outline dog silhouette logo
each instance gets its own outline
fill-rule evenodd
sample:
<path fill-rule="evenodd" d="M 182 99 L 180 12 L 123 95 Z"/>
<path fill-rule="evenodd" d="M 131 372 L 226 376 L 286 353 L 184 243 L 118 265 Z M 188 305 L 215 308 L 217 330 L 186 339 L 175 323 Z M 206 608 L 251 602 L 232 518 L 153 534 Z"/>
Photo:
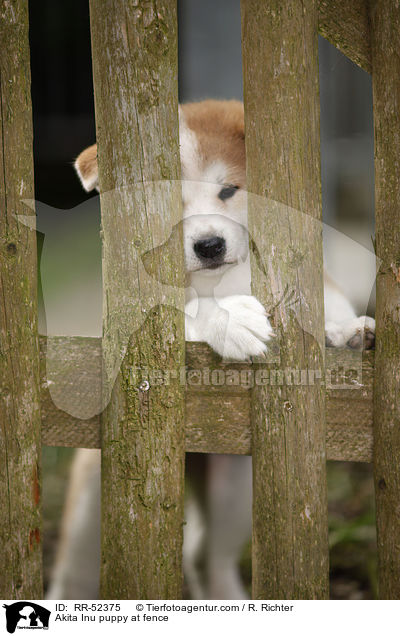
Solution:
<path fill-rule="evenodd" d="M 6 604 L 3 605 L 6 611 L 6 627 L 8 632 L 12 634 L 17 629 L 48 629 L 49 619 L 51 611 L 35 603 L 28 601 L 20 601 L 8 605 Z"/>

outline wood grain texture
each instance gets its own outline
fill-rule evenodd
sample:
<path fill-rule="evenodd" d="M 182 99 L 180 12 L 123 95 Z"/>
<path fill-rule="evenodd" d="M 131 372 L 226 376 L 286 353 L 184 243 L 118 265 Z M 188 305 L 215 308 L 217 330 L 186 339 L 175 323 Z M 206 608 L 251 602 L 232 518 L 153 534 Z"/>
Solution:
<path fill-rule="evenodd" d="M 242 30 L 247 176 L 249 231 L 258 247 L 252 250 L 252 292 L 266 307 L 279 339 L 281 369 L 324 370 L 324 328 L 319 123 L 318 47 L 317 37 L 318 14 L 316 1 L 242 0 Z M 315 599 L 328 597 L 328 545 L 326 471 L 325 392 L 321 382 L 307 385 L 258 386 L 253 389 L 252 400 L 253 514 L 253 598 Z"/>
<path fill-rule="evenodd" d="M 373 79 L 373 99 L 375 146 L 375 187 L 376 253 L 381 262 L 376 281 L 376 351 L 374 397 L 374 463 L 379 573 L 379 596 L 383 599 L 400 599 L 400 372 L 400 149 L 400 59 L 399 55 L 400 39 L 400 3 L 396 0 L 372 0 L 371 5 Z"/>
<path fill-rule="evenodd" d="M 180 233 L 181 201 L 178 135 L 176 2 L 172 0 L 126 2 L 122 0 L 90 1 L 90 9 L 103 243 L 104 334 L 103 339 L 103 400 L 106 407 L 102 415 L 102 541 L 101 594 L 103 598 L 171 599 L 180 597 L 182 584 L 183 495 L 184 483 L 184 391 L 177 378 L 168 387 L 149 383 L 147 369 L 158 368 L 171 371 L 184 365 L 183 280 L 183 253 Z M 164 252 L 162 260 L 156 247 L 167 241 L 174 230 L 176 241 L 174 250 Z M 140 367 L 137 377 L 131 370 Z"/>
<path fill-rule="evenodd" d="M 371 42 L 368 5 L 368 0 L 319 0 L 318 7 L 318 23 L 319 33 L 356 64 L 366 71 L 370 73 L 372 68 L 371 61 Z"/>
<path fill-rule="evenodd" d="M 241 364 L 223 364 L 217 355 L 204 343 L 186 343 L 186 389 L 185 446 L 187 452 L 251 454 L 250 404 L 251 392 L 248 386 L 248 373 L 254 370 L 255 365 Z M 374 351 L 365 352 L 361 359 L 357 351 L 326 349 L 326 376 L 331 378 L 348 375 L 348 383 L 334 383 L 326 388 L 327 460 L 372 462 L 372 393 L 374 358 Z M 101 351 L 101 341 L 95 338 L 57 337 L 52 352 L 58 352 L 59 364 L 53 364 L 52 387 L 59 385 L 65 391 L 70 387 L 68 402 L 72 408 L 91 399 L 99 381 L 98 367 Z M 100 416 L 96 415 L 86 420 L 76 418 L 57 407 L 47 386 L 46 365 L 46 337 L 41 337 L 42 434 L 43 444 L 53 446 L 100 448 Z M 229 379 L 239 370 L 243 378 L 240 385 L 212 385 L 212 372 L 222 370 Z M 76 367 L 76 377 L 71 377 L 71 368 L 77 348 L 81 348 L 87 363 L 83 378 L 81 366 Z M 195 370 L 203 376 L 203 385 L 195 384 L 189 373 Z M 65 369 L 69 369 L 67 384 Z M 356 376 L 358 384 L 351 384 Z"/>
<path fill-rule="evenodd" d="M 101 448 L 100 424 L 102 380 L 102 343 L 100 338 L 53 336 L 49 337 L 39 336 L 40 354 L 42 433 L 43 445 L 83 448 Z M 76 417 L 77 413 L 84 414 L 88 404 L 90 405 L 89 412 L 94 414 L 90 417 Z M 62 395 L 62 404 L 58 399 L 58 395 Z M 85 360 L 85 364 L 81 365 L 80 360 Z"/>
<path fill-rule="evenodd" d="M 37 329 L 37 272 L 35 231 L 27 227 L 18 215 L 33 215 L 32 226 L 36 227 L 34 213 L 23 204 L 23 199 L 34 199 L 31 98 L 30 93 L 30 63 L 28 33 L 28 6 L 26 0 L 0 1 L 0 38 L 2 45 L 0 64 L 1 117 L 0 136 L 0 258 L 1 262 L 0 283 L 0 415 L 1 422 L 0 443 L 0 555 L 2 571 L 0 578 L 0 596 L 5 599 L 42 599 L 40 490 L 41 464 L 39 378 L 39 359 Z"/>

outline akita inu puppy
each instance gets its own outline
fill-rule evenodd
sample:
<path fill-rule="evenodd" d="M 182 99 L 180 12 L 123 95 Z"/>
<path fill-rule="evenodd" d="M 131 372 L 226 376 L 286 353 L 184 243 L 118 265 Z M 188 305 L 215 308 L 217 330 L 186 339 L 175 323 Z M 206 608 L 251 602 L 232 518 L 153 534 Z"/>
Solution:
<path fill-rule="evenodd" d="M 247 229 L 247 208 L 243 106 L 239 101 L 207 101 L 180 106 L 180 148 L 182 171 L 183 226 L 185 263 L 188 282 L 186 312 L 186 340 L 205 341 L 220 355 L 240 362 L 264 353 L 274 333 L 265 310 L 250 291 L 249 239 Z M 202 536 L 199 511 L 192 501 L 187 508 L 189 520 L 197 517 L 197 522 L 186 527 L 184 549 L 185 572 L 193 597 L 234 599 L 246 596 L 238 572 L 238 555 L 250 532 L 251 522 L 251 460 L 244 457 L 220 457 L 210 455 L 211 476 L 208 545 L 209 560 L 207 585 L 202 585 L 196 571 L 195 558 Z M 96 563 L 92 577 L 88 576 L 88 565 L 81 560 L 83 573 L 79 575 L 80 559 L 75 556 L 84 553 L 79 543 L 86 544 L 90 526 L 96 526 L 97 514 L 84 514 L 90 507 L 74 503 L 64 521 L 63 541 L 49 598 L 90 598 L 96 595 Z M 358 317 L 350 302 L 326 275 L 325 280 L 325 317 L 326 345 L 335 347 L 372 348 L 374 341 L 375 320 L 366 316 Z M 99 472 L 98 454 L 92 461 L 90 471 L 87 462 L 79 454 L 73 479 L 74 499 L 78 497 L 76 483 L 80 483 L 81 495 L 87 503 L 90 498 L 89 489 L 97 499 L 99 494 L 90 475 Z M 98 188 L 97 146 L 93 145 L 82 152 L 76 160 L 75 167 L 84 187 L 88 191 Z M 83 480 L 76 475 L 79 471 L 86 476 Z"/>
<path fill-rule="evenodd" d="M 273 332 L 263 307 L 250 293 L 250 269 L 248 255 L 247 210 L 243 105 L 237 101 L 208 101 L 186 104 L 180 107 L 180 145 L 182 172 L 183 217 L 185 262 L 188 278 L 186 316 L 186 339 L 206 342 L 221 355 L 236 360 L 243 360 L 264 352 Z M 347 346 L 358 349 L 373 347 L 375 320 L 366 316 L 358 317 L 350 302 L 329 277 L 325 275 L 325 320 L 327 345 L 337 347 Z M 74 164 L 85 190 L 89 191 L 98 187 L 97 148 L 96 144 L 82 151 Z"/>

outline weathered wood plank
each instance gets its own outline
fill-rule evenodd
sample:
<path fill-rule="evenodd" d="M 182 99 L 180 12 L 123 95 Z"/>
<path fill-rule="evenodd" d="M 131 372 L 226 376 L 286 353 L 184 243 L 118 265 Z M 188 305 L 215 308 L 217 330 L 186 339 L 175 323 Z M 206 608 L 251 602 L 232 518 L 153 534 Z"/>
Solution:
<path fill-rule="evenodd" d="M 322 257 L 322 223 L 319 138 L 318 27 L 317 3 L 313 0 L 242 0 L 242 32 L 247 178 L 249 231 L 258 245 L 252 251 L 252 291 L 272 315 L 271 320 L 280 340 L 280 369 L 324 370 L 324 323 Z M 328 597 L 328 542 L 326 472 L 325 391 L 320 381 L 308 385 L 254 386 L 252 398 L 253 521 L 253 597 L 314 599 Z"/>
<path fill-rule="evenodd" d="M 32 215 L 32 226 L 36 227 L 34 213 L 23 204 L 22 199 L 34 199 L 30 61 L 28 35 L 28 4 L 26 0 L 4 1 L 0 1 L 0 39 L 2 46 L 0 61 L 1 122 L 0 131 L 0 253 L 1 265 L 0 288 L 0 417 L 1 421 L 0 444 L 0 557 L 2 572 L 0 579 L 0 596 L 5 599 L 42 599 L 40 488 L 41 445 L 40 434 L 39 357 L 37 331 L 37 273 L 35 232 L 28 228 L 17 215 Z"/>
<path fill-rule="evenodd" d="M 319 11 L 318 20 L 318 32 L 350 59 L 366 71 L 371 73 L 371 41 L 368 8 L 368 4 L 367 0 L 319 0 L 318 7 Z"/>
<path fill-rule="evenodd" d="M 345 370 L 356 371 L 358 385 L 332 385 L 326 392 L 327 436 L 327 460 L 372 462 L 372 391 L 374 351 L 368 351 L 363 354 L 361 374 L 359 354 L 349 350 L 326 349 L 326 376 L 343 375 Z M 187 374 L 185 442 L 187 452 L 251 454 L 250 405 L 250 391 L 244 379 L 242 386 L 198 386 L 193 384 Z M 67 400 L 71 407 L 92 400 L 99 381 L 98 369 L 96 360 L 100 357 L 101 341 L 93 338 L 73 338 L 57 337 L 51 349 L 59 355 L 59 365 L 52 364 L 52 387 L 60 386 L 65 394 L 69 387 L 71 393 Z M 100 419 L 99 414 L 83 421 L 56 407 L 48 387 L 45 364 L 46 340 L 43 336 L 40 340 L 41 347 L 42 423 L 42 437 L 44 445 L 92 448 L 100 448 Z M 223 370 L 227 374 L 232 370 L 240 369 L 245 379 L 254 368 L 250 365 L 222 364 L 217 355 L 205 343 L 186 343 L 186 362 L 189 372 L 195 369 L 203 372 Z M 78 367 L 75 379 L 69 375 L 65 381 L 65 369 L 70 368 L 76 347 L 81 347 L 88 364 L 82 377 L 82 369 Z"/>
<path fill-rule="evenodd" d="M 153 276 L 146 275 L 139 254 L 164 242 L 181 218 L 181 203 L 178 132 L 177 71 L 177 21 L 175 0 L 161 0 L 156 4 L 140 0 L 131 4 L 121 0 L 91 1 L 90 6 L 96 118 L 103 236 L 104 324 L 103 351 L 103 399 L 107 405 L 102 416 L 102 544 L 101 595 L 105 598 L 180 598 L 182 585 L 183 494 L 184 482 L 184 391 L 177 378 L 167 386 L 149 384 L 146 369 L 159 368 L 172 371 L 184 365 L 183 285 L 183 241 L 178 239 L 175 249 L 165 254 L 161 262 L 156 251 L 148 254 L 147 269 Z M 132 381 L 132 367 L 142 368 L 142 376 Z M 160 281 L 166 277 L 170 287 L 162 288 Z"/>
<path fill-rule="evenodd" d="M 372 0 L 371 5 L 373 80 L 373 97 L 375 148 L 375 183 L 376 253 L 381 262 L 376 283 L 376 353 L 374 393 L 374 465 L 379 573 L 379 596 L 383 599 L 400 599 L 400 364 L 400 123 L 400 59 L 399 55 L 400 39 L 400 6 L 398 0 Z"/>

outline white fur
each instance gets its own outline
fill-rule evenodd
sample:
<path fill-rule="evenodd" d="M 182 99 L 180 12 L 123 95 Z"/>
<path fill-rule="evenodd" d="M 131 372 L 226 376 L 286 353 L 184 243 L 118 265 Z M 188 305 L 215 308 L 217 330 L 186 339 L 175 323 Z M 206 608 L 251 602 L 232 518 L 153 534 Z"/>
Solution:
<path fill-rule="evenodd" d="M 266 344 L 270 339 L 273 333 L 264 308 L 257 299 L 249 295 L 233 295 L 217 299 L 207 297 L 203 297 L 189 301 L 186 310 L 186 340 L 191 341 L 205 341 L 225 359 L 240 360 L 247 360 L 252 356 L 259 356 L 266 352 Z M 193 311 L 196 306 L 197 312 Z"/>
<path fill-rule="evenodd" d="M 187 291 L 186 320 L 186 339 L 190 341 L 197 340 L 205 341 L 224 358 L 242 360 L 263 354 L 273 333 L 264 308 L 250 293 L 250 268 L 248 254 L 247 209 L 246 192 L 238 190 L 232 198 L 222 201 L 217 197 L 220 190 L 228 181 L 228 168 L 221 159 L 202 168 L 197 140 L 193 132 L 186 127 L 182 112 L 180 118 L 180 139 L 183 180 L 182 184 L 184 249 L 186 270 L 189 275 L 189 287 Z M 225 264 L 216 269 L 203 269 L 202 262 L 196 255 L 193 248 L 196 241 L 214 236 L 222 237 L 226 243 Z"/>
<path fill-rule="evenodd" d="M 243 360 L 265 353 L 268 341 L 274 334 L 264 310 L 256 299 L 250 296 L 250 268 L 248 254 L 247 213 L 247 197 L 244 191 L 238 190 L 233 197 L 223 202 L 219 200 L 218 193 L 227 181 L 228 168 L 223 161 L 216 161 L 203 167 L 195 134 L 185 125 L 184 116 L 180 111 L 180 141 L 183 178 L 182 187 L 184 225 L 184 243 L 186 271 L 189 275 L 189 287 L 187 291 L 186 320 L 186 339 L 205 341 L 224 358 Z M 324 291 L 326 331 L 327 339 L 332 346 L 343 347 L 357 333 L 367 328 L 374 332 L 374 320 L 365 316 L 358 318 L 350 302 L 330 280 L 326 278 Z M 217 269 L 202 269 L 202 264 L 192 248 L 197 240 L 214 236 L 223 237 L 226 242 L 225 264 Z"/>
<path fill-rule="evenodd" d="M 98 171 L 96 170 L 89 174 L 90 175 L 83 176 L 80 169 L 79 165 L 78 160 L 74 162 L 74 167 L 77 173 L 82 185 L 84 189 L 88 192 L 92 191 L 94 189 L 98 189 Z"/>

